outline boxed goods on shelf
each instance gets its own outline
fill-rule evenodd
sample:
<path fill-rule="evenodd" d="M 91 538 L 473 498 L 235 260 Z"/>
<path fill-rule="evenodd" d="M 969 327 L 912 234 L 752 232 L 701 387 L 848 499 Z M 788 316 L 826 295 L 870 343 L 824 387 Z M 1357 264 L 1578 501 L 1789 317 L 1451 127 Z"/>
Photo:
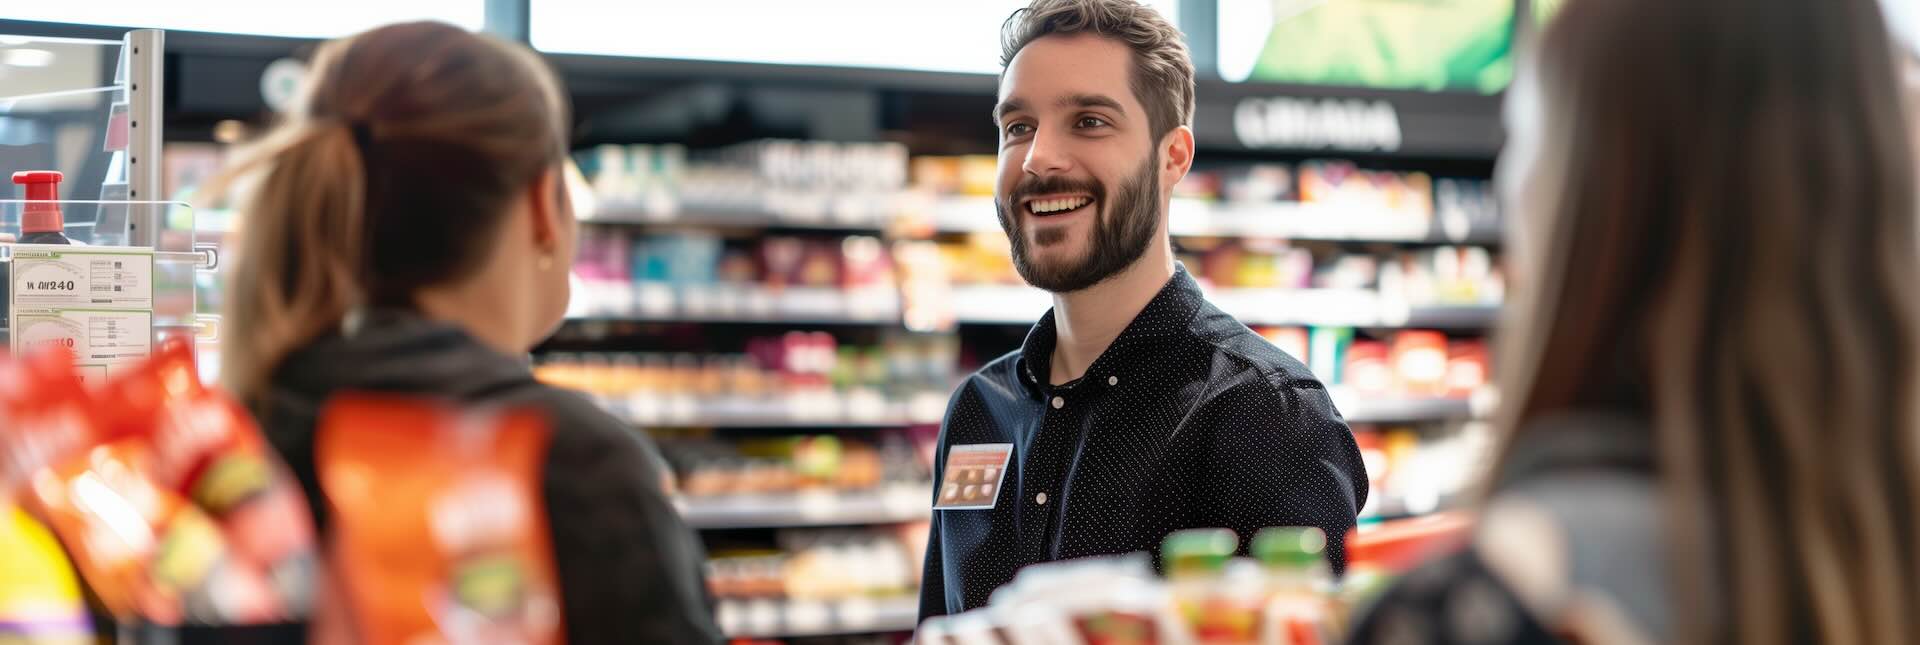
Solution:
<path fill-rule="evenodd" d="M 713 319 L 774 320 L 793 317 L 885 321 L 899 318 L 900 296 L 891 255 L 878 237 L 856 236 L 825 240 L 786 236 L 766 237 L 744 245 L 729 245 L 710 233 L 681 233 L 637 236 L 618 228 L 587 228 L 582 233 L 581 250 L 574 270 L 582 285 L 568 313 L 574 317 L 623 317 L 657 319 Z"/>
<path fill-rule="evenodd" d="M 788 530 L 779 532 L 774 549 L 715 549 L 708 564 L 708 584 L 717 601 L 717 616 L 722 629 L 731 635 L 769 637 L 848 634 L 912 629 L 916 617 L 920 554 L 925 537 L 925 525 L 912 525 L 890 529 L 838 530 Z"/>
<path fill-rule="evenodd" d="M 1487 347 L 1485 339 L 1452 339 L 1440 331 L 1409 329 L 1382 333 L 1372 338 L 1358 338 L 1351 327 L 1279 327 L 1257 326 L 1253 329 L 1285 352 L 1304 362 L 1329 388 L 1348 396 L 1366 399 L 1398 398 L 1403 399 L 1438 398 L 1467 399 L 1490 384 Z"/>
<path fill-rule="evenodd" d="M 1447 433 L 1423 432 L 1404 426 L 1357 426 L 1352 428 L 1369 476 L 1369 500 L 1360 513 L 1362 520 L 1424 515 L 1446 507 L 1466 494 L 1476 483 L 1473 478 L 1485 468 L 1492 442 L 1490 427 L 1482 422 L 1469 422 Z"/>
<path fill-rule="evenodd" d="M 788 494 L 819 490 L 843 492 L 865 491 L 904 485 L 919 491 L 927 491 L 930 474 L 907 439 L 896 433 L 888 433 L 876 441 L 829 435 L 808 435 L 743 439 L 731 441 L 706 440 L 666 441 L 661 446 L 680 481 L 679 491 L 692 502 L 716 496 Z"/>
<path fill-rule="evenodd" d="M 876 346 L 843 346 L 829 333 L 797 331 L 751 340 L 745 354 L 557 353 L 544 355 L 536 372 L 545 381 L 592 394 L 611 410 L 637 423 L 695 425 L 900 424 L 937 421 L 944 408 L 957 348 L 952 336 L 892 335 Z"/>
<path fill-rule="evenodd" d="M 772 140 L 691 152 L 679 145 L 604 145 L 579 155 L 579 161 L 602 205 L 596 218 L 618 221 L 651 221 L 704 220 L 713 222 L 773 225 L 825 224 L 884 227 L 903 209 L 908 162 L 906 148 L 900 144 Z"/>

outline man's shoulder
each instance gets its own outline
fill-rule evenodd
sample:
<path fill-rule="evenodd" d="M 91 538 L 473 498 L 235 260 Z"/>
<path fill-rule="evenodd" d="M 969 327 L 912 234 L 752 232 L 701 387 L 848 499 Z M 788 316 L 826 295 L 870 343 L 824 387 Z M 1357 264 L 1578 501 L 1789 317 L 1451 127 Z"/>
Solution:
<path fill-rule="evenodd" d="M 1209 303 L 1195 318 L 1189 329 L 1193 343 L 1201 350 L 1215 355 L 1244 369 L 1227 371 L 1257 374 L 1265 382 L 1277 388 L 1324 388 L 1306 365 Z"/>
<path fill-rule="evenodd" d="M 956 402 L 969 393 L 984 395 L 998 394 L 1003 395 L 1012 395 L 1022 386 L 1021 367 L 1021 352 L 1017 349 L 996 358 L 969 374 L 955 392 L 952 400 Z"/>

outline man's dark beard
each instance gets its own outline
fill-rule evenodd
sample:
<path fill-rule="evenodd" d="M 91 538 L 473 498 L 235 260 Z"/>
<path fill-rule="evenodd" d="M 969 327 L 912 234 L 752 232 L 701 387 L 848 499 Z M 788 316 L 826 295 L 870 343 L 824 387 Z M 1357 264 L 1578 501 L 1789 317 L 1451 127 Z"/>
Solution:
<path fill-rule="evenodd" d="M 1010 192 L 1009 203 L 995 202 L 998 218 L 1011 243 L 1013 262 L 1020 276 L 1031 285 L 1051 293 L 1069 293 L 1083 290 L 1103 282 L 1130 266 L 1144 254 L 1157 230 L 1160 189 L 1156 180 L 1157 152 L 1148 158 L 1133 178 L 1121 187 L 1115 199 L 1109 202 L 1106 186 L 1097 179 L 1073 180 L 1058 177 L 1025 179 Z M 1027 195 L 1088 192 L 1106 212 L 1096 214 L 1086 255 L 1080 262 L 1051 267 L 1037 266 L 1030 257 L 1026 239 L 1019 229 L 1015 210 Z M 1059 242 L 1066 232 L 1063 228 L 1041 231 L 1043 245 Z"/>

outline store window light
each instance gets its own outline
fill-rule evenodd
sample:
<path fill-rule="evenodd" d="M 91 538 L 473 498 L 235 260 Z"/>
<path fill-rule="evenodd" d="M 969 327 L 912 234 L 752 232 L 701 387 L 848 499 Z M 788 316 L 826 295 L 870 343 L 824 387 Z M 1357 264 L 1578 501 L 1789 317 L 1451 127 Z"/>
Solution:
<path fill-rule="evenodd" d="M 693 2 L 605 4 L 596 0 L 532 0 L 530 8 L 531 42 L 537 48 L 547 52 L 673 59 L 994 74 L 1000 72 L 998 30 L 1011 12 L 1028 4 L 1027 0 L 835 0 L 831 2 L 794 2 L 790 0 L 707 0 Z M 1168 18 L 1178 20 L 1178 0 L 1147 1 Z"/>
<path fill-rule="evenodd" d="M 292 37 L 327 38 L 343 36 L 388 23 L 426 19 L 443 21 L 474 31 L 484 26 L 485 0 L 332 0 L 316 3 L 259 2 L 255 0 L 170 0 L 161 3 L 150 0 L 92 0 L 85 2 L 9 2 L 5 14 L 6 19 L 62 23 L 103 24 L 133 28 L 151 28 Z"/>

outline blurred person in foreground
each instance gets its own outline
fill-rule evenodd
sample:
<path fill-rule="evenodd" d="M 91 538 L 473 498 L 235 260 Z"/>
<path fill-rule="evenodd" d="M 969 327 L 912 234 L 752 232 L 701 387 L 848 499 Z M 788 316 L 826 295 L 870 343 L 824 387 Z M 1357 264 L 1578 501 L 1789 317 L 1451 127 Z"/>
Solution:
<path fill-rule="evenodd" d="M 581 396 L 535 382 L 526 357 L 564 318 L 577 230 L 565 179 L 567 107 L 556 80 L 536 55 L 522 47 L 434 22 L 385 26 L 320 46 L 297 110 L 229 173 L 248 185 L 242 212 L 242 242 L 224 315 L 233 335 L 223 349 L 222 377 L 227 387 L 253 407 L 270 439 L 300 478 L 322 531 L 328 525 L 314 460 L 315 416 L 335 394 L 352 391 L 415 395 L 466 404 L 525 406 L 544 411 L 553 427 L 542 486 L 562 596 L 564 630 L 572 642 L 719 642 L 702 579 L 703 550 L 671 505 L 662 484 L 664 463 L 650 441 Z"/>
<path fill-rule="evenodd" d="M 1568 0 L 1524 63 L 1506 106 L 1511 135 L 1499 168 L 1519 289 L 1502 329 L 1502 429 L 1490 493 L 1468 548 L 1409 574 L 1376 605 L 1355 632 L 1358 643 L 1634 642 L 1892 644 L 1920 638 L 1920 533 L 1913 504 L 1920 501 L 1920 298 L 1915 166 L 1888 29 L 1874 0 Z"/>
<path fill-rule="evenodd" d="M 952 397 L 936 452 L 936 500 L 922 587 L 921 618 L 976 609 L 1027 564 L 1141 551 L 1156 553 L 1168 533 L 1187 528 L 1228 527 L 1245 541 L 1268 526 L 1316 526 L 1334 538 L 1327 549 L 1334 570 L 1344 566 L 1342 541 L 1365 501 L 1367 478 L 1354 439 L 1319 381 L 1302 365 L 1205 300 L 1194 278 L 1174 260 L 1169 239 L 1169 195 L 1193 164 L 1194 71 L 1182 36 L 1164 17 L 1132 0 L 1037 0 L 1004 23 L 1003 70 L 994 115 L 1000 149 L 995 205 L 1021 278 L 1053 295 L 1054 307 L 1035 324 L 1021 347 L 969 376 Z"/>

